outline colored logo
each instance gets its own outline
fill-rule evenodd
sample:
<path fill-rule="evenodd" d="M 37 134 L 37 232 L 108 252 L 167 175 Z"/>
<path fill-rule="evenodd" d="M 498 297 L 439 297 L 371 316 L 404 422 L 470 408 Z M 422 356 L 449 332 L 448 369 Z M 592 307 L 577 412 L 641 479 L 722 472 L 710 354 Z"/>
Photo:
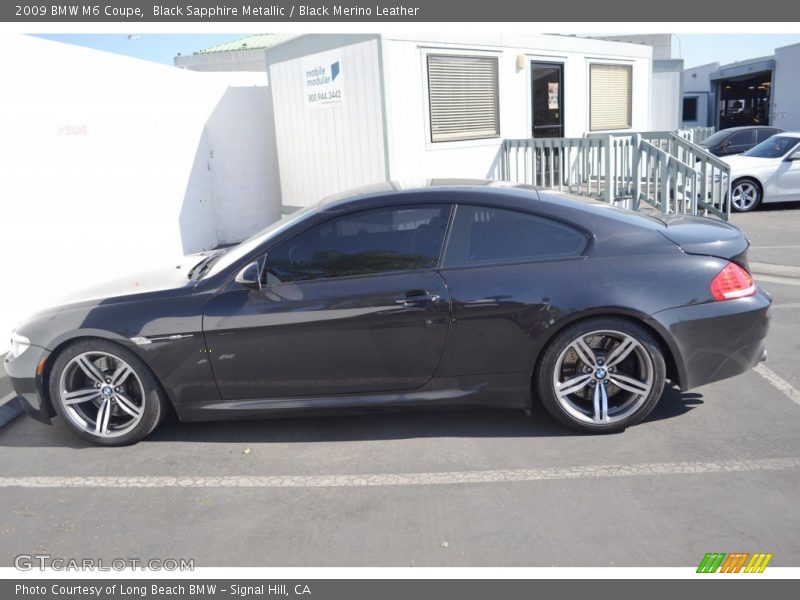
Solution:
<path fill-rule="evenodd" d="M 763 573 L 773 556 L 771 553 L 732 553 L 728 554 L 724 553 L 706 553 L 699 565 L 696 572 L 701 573 Z"/>
<path fill-rule="evenodd" d="M 339 74 L 340 72 L 340 65 L 339 61 L 336 62 L 332 64 L 331 65 L 331 81 L 335 80 Z"/>

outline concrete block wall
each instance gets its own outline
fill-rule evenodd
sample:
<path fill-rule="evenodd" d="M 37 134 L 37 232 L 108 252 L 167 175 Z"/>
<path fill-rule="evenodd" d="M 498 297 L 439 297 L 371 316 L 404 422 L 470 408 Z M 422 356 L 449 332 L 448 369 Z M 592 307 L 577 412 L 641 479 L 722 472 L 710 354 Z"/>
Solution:
<path fill-rule="evenodd" d="M 270 164 L 269 149 L 260 136 L 269 135 L 272 119 L 266 115 L 266 74 L 260 74 L 261 87 L 251 85 L 254 74 L 200 73 L 27 36 L 0 35 L 0 82 L 0 162 L 1 166 L 0 261 L 6 283 L 0 299 L 0 352 L 8 349 L 8 332 L 30 313 L 54 303 L 88 285 L 172 261 L 180 255 L 212 248 L 223 242 L 238 241 L 278 217 L 280 202 L 276 166 Z M 246 122 L 248 109 L 256 116 L 249 128 L 230 126 L 233 116 Z M 247 87 L 236 79 L 237 87 L 231 88 L 232 77 L 247 76 Z M 241 198 L 241 211 L 230 209 Z"/>
<path fill-rule="evenodd" d="M 268 86 L 250 86 L 228 87 L 206 123 L 206 135 L 208 146 L 208 167 L 212 183 L 214 217 L 218 242 L 224 244 L 239 242 L 280 218 L 280 187 L 272 100 Z"/>

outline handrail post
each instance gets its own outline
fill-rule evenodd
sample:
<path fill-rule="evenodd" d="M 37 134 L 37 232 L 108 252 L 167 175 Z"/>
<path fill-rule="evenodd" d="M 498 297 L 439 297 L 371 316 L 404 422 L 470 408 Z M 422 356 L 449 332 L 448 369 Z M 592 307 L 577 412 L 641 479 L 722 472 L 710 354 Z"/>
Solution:
<path fill-rule="evenodd" d="M 709 174 L 709 164 L 707 160 L 701 160 L 700 181 L 700 193 L 699 197 L 703 205 L 707 204 L 709 199 L 709 194 L 712 193 L 709 187 L 709 177 L 713 177 L 713 168 Z M 712 179 L 710 186 L 713 190 L 714 183 Z"/>
<path fill-rule="evenodd" d="M 605 184 L 606 182 L 604 193 L 605 201 L 610 204 L 614 202 L 614 193 L 612 180 L 612 152 L 613 154 L 612 145 L 613 147 L 611 134 L 603 137 L 606 150 L 605 155 Z"/>
<path fill-rule="evenodd" d="M 641 134 L 637 133 L 633 136 L 632 153 L 632 201 L 631 206 L 633 210 L 639 211 L 640 191 L 641 182 L 640 165 L 641 146 L 642 138 Z"/>
<path fill-rule="evenodd" d="M 724 213 L 726 216 L 726 220 L 730 220 L 731 203 L 732 199 L 731 195 L 732 191 L 732 183 L 730 175 L 730 169 L 725 173 L 721 173 L 720 177 L 726 181 L 726 185 L 720 190 L 723 195 L 721 200 L 724 204 Z"/>
<path fill-rule="evenodd" d="M 505 158 L 507 150 L 508 144 L 508 140 L 504 139 L 500 149 L 501 154 L 500 157 L 499 174 L 499 178 L 503 181 L 507 181 L 506 174 L 506 162 Z"/>

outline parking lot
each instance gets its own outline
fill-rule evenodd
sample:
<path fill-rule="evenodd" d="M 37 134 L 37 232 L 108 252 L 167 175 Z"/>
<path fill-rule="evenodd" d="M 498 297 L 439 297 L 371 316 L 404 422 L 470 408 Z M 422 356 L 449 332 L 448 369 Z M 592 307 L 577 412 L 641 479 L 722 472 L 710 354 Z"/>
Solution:
<path fill-rule="evenodd" d="M 751 238 L 750 258 L 757 280 L 775 297 L 768 361 L 745 375 L 685 393 L 669 388 L 647 421 L 618 435 L 583 436 L 562 428 L 539 409 L 529 418 L 519 411 L 433 411 L 184 425 L 171 420 L 137 446 L 107 449 L 85 445 L 58 420 L 51 428 L 22 416 L 0 431 L 0 485 L 4 485 L 0 524 L 0 566 L 12 566 L 15 554 L 39 552 L 59 557 L 192 558 L 198 566 L 696 566 L 706 552 L 770 552 L 773 566 L 800 565 L 800 512 L 800 373 L 797 367 L 800 330 L 800 206 L 736 215 L 733 219 Z"/>

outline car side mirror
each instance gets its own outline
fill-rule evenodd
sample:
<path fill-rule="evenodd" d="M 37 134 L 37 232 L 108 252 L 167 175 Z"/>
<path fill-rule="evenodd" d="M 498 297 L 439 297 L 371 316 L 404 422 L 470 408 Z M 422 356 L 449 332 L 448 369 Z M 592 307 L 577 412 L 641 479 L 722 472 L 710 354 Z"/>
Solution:
<path fill-rule="evenodd" d="M 261 290 L 262 286 L 261 281 L 261 267 L 259 261 L 255 261 L 248 264 L 243 268 L 239 272 L 236 276 L 235 282 L 255 290 Z"/>
<path fill-rule="evenodd" d="M 795 161 L 800 160 L 800 150 L 797 150 L 788 156 L 787 160 L 790 161 Z"/>

